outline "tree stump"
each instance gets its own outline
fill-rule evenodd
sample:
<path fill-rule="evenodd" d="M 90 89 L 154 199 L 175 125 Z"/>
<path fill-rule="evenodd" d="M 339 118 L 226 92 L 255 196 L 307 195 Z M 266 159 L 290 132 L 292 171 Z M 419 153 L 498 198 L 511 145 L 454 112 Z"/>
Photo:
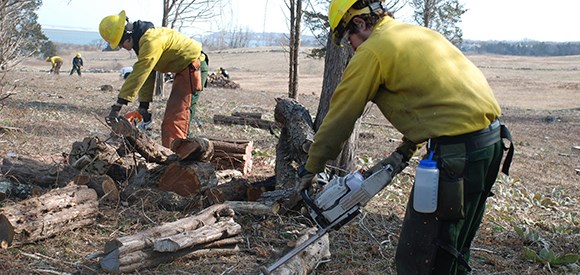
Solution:
<path fill-rule="evenodd" d="M 233 221 L 234 212 L 226 204 L 219 204 L 207 208 L 195 215 L 143 231 L 136 234 L 115 239 L 105 243 L 104 256 L 99 263 L 105 272 L 119 273 L 129 272 L 169 262 L 180 257 L 231 255 L 239 252 L 237 244 L 243 241 L 237 236 L 241 231 L 241 227 Z"/>
<path fill-rule="evenodd" d="M 22 201 L 16 204 L 0 208 L 0 229 L 3 229 L 0 238 L 0 242 L 4 243 L 8 246 L 12 245 L 17 246 L 50 237 L 62 232 L 93 224 L 98 213 L 98 202 L 96 192 L 85 186 L 69 185 L 59 189 L 54 189 L 41 196 Z"/>

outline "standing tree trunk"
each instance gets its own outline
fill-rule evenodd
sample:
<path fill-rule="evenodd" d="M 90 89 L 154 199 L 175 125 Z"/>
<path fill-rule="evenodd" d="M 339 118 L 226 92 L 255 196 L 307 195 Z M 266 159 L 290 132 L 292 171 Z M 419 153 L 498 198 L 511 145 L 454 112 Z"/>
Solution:
<path fill-rule="evenodd" d="M 317 131 L 329 110 L 330 100 L 341 79 L 342 74 L 348 62 L 354 53 L 350 47 L 345 47 L 341 48 L 337 47 L 332 44 L 332 36 L 329 32 L 326 49 L 323 85 L 321 96 L 314 124 L 315 131 Z M 337 160 L 331 164 L 341 169 L 349 171 L 354 167 L 353 161 L 354 157 L 356 137 L 357 137 L 360 126 L 360 121 L 357 122 L 350 138 L 345 144 L 341 154 Z"/>
<path fill-rule="evenodd" d="M 298 58 L 300 46 L 300 32 L 302 13 L 302 0 L 290 0 L 290 42 L 289 40 L 290 47 L 289 70 L 289 98 L 297 99 L 298 89 L 298 83 L 299 65 Z"/>

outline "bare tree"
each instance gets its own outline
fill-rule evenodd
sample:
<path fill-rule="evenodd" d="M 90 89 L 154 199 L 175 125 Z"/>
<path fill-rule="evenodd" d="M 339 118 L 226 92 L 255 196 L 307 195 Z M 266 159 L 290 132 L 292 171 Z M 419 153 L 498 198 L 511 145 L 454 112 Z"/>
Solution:
<path fill-rule="evenodd" d="M 463 41 L 463 34 L 461 28 L 458 27 L 458 24 L 461 20 L 461 16 L 467 11 L 462 4 L 459 3 L 459 0 L 412 0 L 410 3 L 414 10 L 414 21 L 418 24 L 431 29 L 438 31 L 456 46 L 460 46 Z"/>
<path fill-rule="evenodd" d="M 42 32 L 41 28 L 37 21 L 36 11 L 40 6 L 42 2 L 39 0 L 2 0 L 0 3 L 0 67 L 2 70 L 6 69 L 17 62 L 20 57 L 30 56 L 40 52 L 43 43 L 49 42 L 47 38 Z"/>
<path fill-rule="evenodd" d="M 214 10 L 220 10 L 230 1 L 224 0 L 164 0 L 162 26 L 180 30 L 184 27 L 189 27 L 195 22 L 206 21 L 218 15 Z"/>

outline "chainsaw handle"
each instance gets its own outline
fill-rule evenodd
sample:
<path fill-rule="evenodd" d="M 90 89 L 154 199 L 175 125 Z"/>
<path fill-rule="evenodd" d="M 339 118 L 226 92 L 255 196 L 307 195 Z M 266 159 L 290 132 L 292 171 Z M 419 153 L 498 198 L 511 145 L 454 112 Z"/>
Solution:
<path fill-rule="evenodd" d="M 305 189 L 300 191 L 300 194 L 302 197 L 307 206 L 317 214 L 318 219 L 316 219 L 316 221 L 320 226 L 324 227 L 328 226 L 328 221 L 325 220 L 322 212 L 323 212 L 314 202 L 310 197 L 308 194 L 307 189 Z"/>

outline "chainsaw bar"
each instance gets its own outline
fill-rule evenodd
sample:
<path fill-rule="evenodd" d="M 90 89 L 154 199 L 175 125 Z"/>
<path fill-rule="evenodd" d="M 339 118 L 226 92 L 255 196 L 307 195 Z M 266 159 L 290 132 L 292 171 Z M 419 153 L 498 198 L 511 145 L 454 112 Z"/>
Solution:
<path fill-rule="evenodd" d="M 319 227 L 319 230 L 313 235 L 305 241 L 290 251 L 266 269 L 264 266 L 260 267 L 261 274 L 268 275 L 274 270 L 301 252 L 307 247 L 319 239 L 331 230 L 333 229 L 337 229 L 345 223 L 343 222 L 352 220 L 355 216 L 359 214 L 359 207 L 354 207 L 349 211 L 345 212 L 341 217 L 337 219 L 332 223 L 325 227 Z"/>

